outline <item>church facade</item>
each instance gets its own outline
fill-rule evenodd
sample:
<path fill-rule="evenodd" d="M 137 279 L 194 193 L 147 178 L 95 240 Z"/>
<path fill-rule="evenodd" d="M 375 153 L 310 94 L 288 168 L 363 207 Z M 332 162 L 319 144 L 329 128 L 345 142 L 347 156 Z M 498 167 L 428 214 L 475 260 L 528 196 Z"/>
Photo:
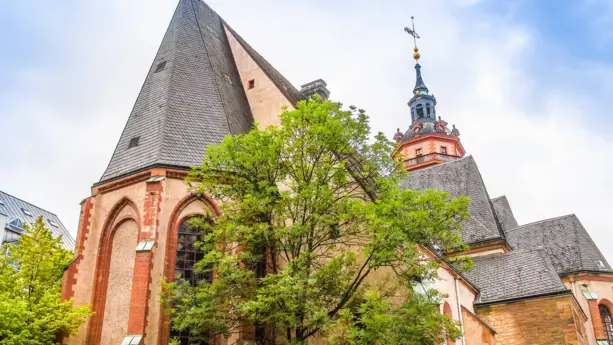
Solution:
<path fill-rule="evenodd" d="M 76 244 L 76 259 L 65 272 L 62 295 L 78 304 L 89 304 L 95 313 L 82 327 L 77 335 L 63 339 L 63 343 L 84 345 L 167 344 L 171 336 L 177 336 L 187 345 L 186 334 L 173 333 L 160 303 L 161 280 L 170 280 L 178 274 L 187 279 L 195 279 L 193 266 L 203 254 L 193 247 L 197 237 L 186 225 L 188 218 L 207 209 L 215 214 L 220 212 L 215 199 L 189 194 L 183 181 L 191 166 L 200 165 L 207 145 L 220 143 L 224 135 L 247 132 L 256 121 L 262 126 L 278 124 L 277 116 L 283 106 L 291 109 L 299 101 L 317 93 L 326 97 L 329 93 L 323 80 L 315 80 L 298 90 L 201 0 L 180 0 L 106 170 L 82 204 Z M 436 112 L 436 100 L 426 87 L 420 65 L 416 63 L 417 81 L 410 104 L 411 124 L 406 133 L 398 130 L 394 138 L 398 144 L 396 153 L 405 156 L 404 166 L 411 172 L 403 183 L 404 188 L 445 190 L 456 196 L 465 195 L 471 198 L 471 215 L 461 234 L 476 265 L 470 272 L 460 273 L 433 252 L 425 252 L 442 264 L 438 279 L 431 283 L 447 296 L 440 306 L 441 311 L 462 323 L 463 337 L 449 344 L 567 344 L 612 345 L 613 271 L 577 218 L 572 215 L 521 225 L 516 222 L 507 197 L 490 198 L 473 157 L 465 155 L 458 128 L 450 127 Z"/>

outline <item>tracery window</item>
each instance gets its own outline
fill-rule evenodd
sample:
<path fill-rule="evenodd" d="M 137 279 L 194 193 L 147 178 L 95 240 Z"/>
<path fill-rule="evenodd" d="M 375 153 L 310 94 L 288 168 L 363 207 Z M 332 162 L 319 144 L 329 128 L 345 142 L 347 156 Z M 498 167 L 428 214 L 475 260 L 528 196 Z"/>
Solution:
<path fill-rule="evenodd" d="M 599 306 L 599 310 L 605 336 L 609 344 L 613 344 L 613 320 L 609 308 L 604 305 L 600 304 Z"/>
<path fill-rule="evenodd" d="M 179 279 L 189 282 L 192 286 L 196 285 L 198 281 L 205 280 L 212 281 L 212 273 L 198 273 L 194 272 L 194 265 L 204 257 L 205 252 L 195 246 L 195 242 L 199 240 L 200 234 L 200 228 L 191 226 L 189 223 L 190 219 L 187 219 L 180 224 L 178 229 L 177 246 L 175 265 L 175 276 Z M 170 338 L 178 337 L 181 345 L 196 345 L 201 343 L 190 340 L 189 331 L 178 331 L 171 329 Z"/>

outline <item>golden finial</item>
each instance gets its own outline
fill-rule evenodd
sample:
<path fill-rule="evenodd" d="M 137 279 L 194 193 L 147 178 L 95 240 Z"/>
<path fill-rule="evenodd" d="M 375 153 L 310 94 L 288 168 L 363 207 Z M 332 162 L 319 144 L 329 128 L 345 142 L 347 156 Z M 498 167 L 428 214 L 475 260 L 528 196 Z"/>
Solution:
<path fill-rule="evenodd" d="M 420 38 L 418 34 L 416 32 L 414 26 L 414 18 L 413 16 L 411 17 L 412 23 L 412 29 L 405 27 L 404 30 L 412 36 L 414 40 L 414 52 L 413 56 L 417 63 L 420 57 L 420 55 L 419 50 L 417 46 L 416 39 Z"/>

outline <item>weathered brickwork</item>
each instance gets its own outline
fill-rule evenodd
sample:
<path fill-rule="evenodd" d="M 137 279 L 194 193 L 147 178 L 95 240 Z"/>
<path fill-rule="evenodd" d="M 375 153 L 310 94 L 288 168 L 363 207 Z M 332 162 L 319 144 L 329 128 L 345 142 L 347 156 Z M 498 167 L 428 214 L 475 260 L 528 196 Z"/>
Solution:
<path fill-rule="evenodd" d="M 92 198 L 87 198 L 82 202 L 81 211 L 77 236 L 76 248 L 75 249 L 76 259 L 69 267 L 64 275 L 64 279 L 62 283 L 62 297 L 65 301 L 74 297 L 74 285 L 76 284 L 79 266 L 83 258 L 83 253 L 86 240 L 89 232 L 90 224 L 91 212 L 93 205 Z"/>
<path fill-rule="evenodd" d="M 463 307 L 462 310 L 462 314 L 464 333 L 464 338 L 466 342 L 466 345 L 492 345 L 496 344 L 495 336 L 495 332 L 487 325 L 468 309 Z"/>
<path fill-rule="evenodd" d="M 585 334 L 578 334 L 582 330 L 576 323 L 573 313 L 581 315 L 581 311 L 575 310 L 579 308 L 570 294 L 562 295 L 487 306 L 483 307 L 476 307 L 476 314 L 496 331 L 496 343 L 510 345 L 584 345 Z"/>

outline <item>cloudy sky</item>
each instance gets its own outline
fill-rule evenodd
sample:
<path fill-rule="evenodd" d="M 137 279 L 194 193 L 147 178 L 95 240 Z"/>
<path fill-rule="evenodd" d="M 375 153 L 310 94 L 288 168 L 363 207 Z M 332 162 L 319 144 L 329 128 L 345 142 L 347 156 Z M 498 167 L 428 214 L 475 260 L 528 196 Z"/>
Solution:
<path fill-rule="evenodd" d="M 414 82 L 411 40 L 403 29 L 415 15 L 425 82 L 438 99 L 438 114 L 459 128 L 464 146 L 479 165 L 491 197 L 507 194 L 520 224 L 575 212 L 611 263 L 613 263 L 613 106 L 613 2 L 606 0 L 463 0 L 433 1 L 401 0 L 363 1 L 211 0 L 207 3 L 296 86 L 320 77 L 327 81 L 333 99 L 365 108 L 371 117 L 373 129 L 392 135 L 397 127 L 405 130 L 410 123 L 407 105 Z M 0 125 L 1 132 L 0 189 L 58 214 L 72 234 L 76 234 L 80 201 L 89 195 L 91 186 L 103 173 L 178 0 L 34 1 L 3 1 L 0 17 Z"/>

